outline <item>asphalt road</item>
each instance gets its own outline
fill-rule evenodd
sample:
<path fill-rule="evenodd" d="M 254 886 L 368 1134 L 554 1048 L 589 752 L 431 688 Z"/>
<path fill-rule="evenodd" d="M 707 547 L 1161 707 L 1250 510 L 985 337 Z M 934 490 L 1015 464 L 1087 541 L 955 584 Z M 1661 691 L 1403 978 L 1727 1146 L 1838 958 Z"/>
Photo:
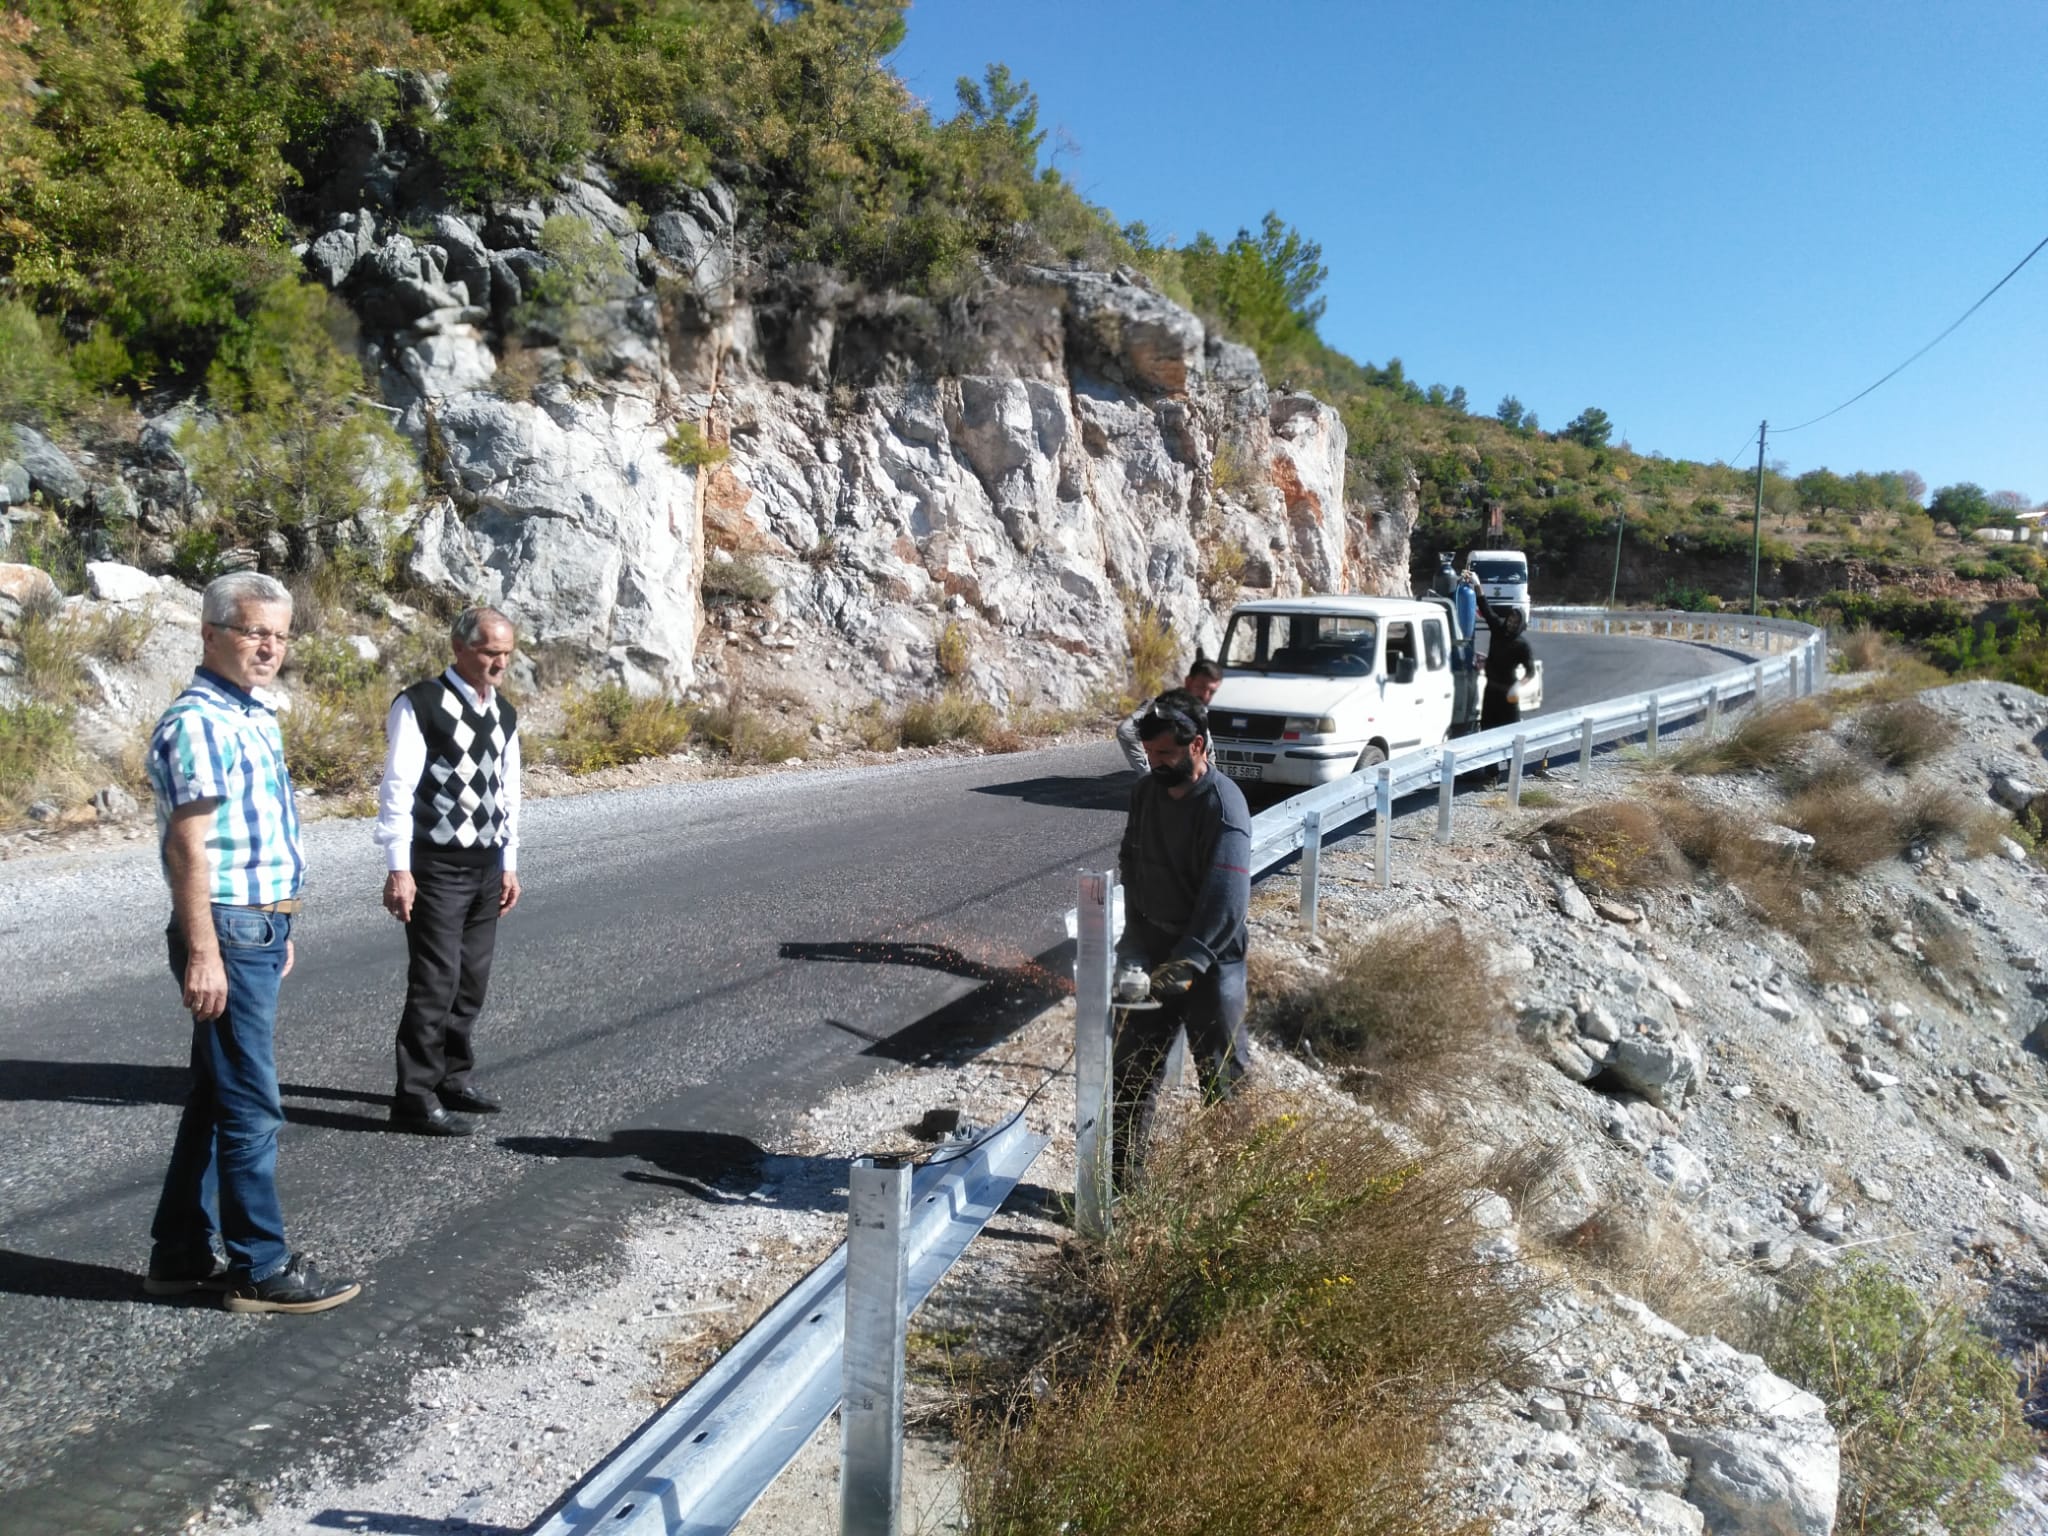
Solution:
<path fill-rule="evenodd" d="M 185 1086 L 186 1031 L 162 954 L 166 904 L 151 847 L 0 867 L 0 973 L 13 977 L 0 1018 L 0 1530 L 78 1533 L 172 1531 L 223 1487 L 262 1479 L 316 1454 L 347 1461 L 358 1431 L 401 1403 L 414 1371 L 456 1358 L 508 1317 L 539 1272 L 602 1265 L 627 1220 L 648 1207 L 756 1185 L 749 1173 L 776 1127 L 840 1084 L 896 1062 L 979 1051 L 1050 1000 L 1067 965 L 1059 924 L 1078 870 L 1112 862 L 1126 787 L 1108 744 L 996 758 L 782 774 L 532 803 L 521 862 L 527 897 L 503 929 L 478 1078 L 510 1106 L 471 1142 L 449 1143 L 389 1135 L 384 1119 L 403 969 L 403 941 L 376 901 L 382 869 L 361 821 L 309 827 L 309 911 L 297 927 L 299 962 L 281 1005 L 278 1051 L 288 1117 L 279 1166 L 290 1238 L 328 1269 L 366 1280 L 364 1298 L 319 1318 L 247 1318 L 139 1293 L 149 1218 Z M 1728 659 L 1697 647 L 1622 638 L 1539 636 L 1551 710 L 1719 670 Z"/>

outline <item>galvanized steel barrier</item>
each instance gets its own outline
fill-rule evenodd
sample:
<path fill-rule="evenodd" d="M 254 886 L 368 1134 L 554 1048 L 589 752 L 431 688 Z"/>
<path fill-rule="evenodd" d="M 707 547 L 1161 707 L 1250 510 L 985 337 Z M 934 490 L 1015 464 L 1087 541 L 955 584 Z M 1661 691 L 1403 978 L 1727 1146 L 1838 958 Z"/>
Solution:
<path fill-rule="evenodd" d="M 849 1241 L 801 1281 L 697 1381 L 573 1488 L 534 1529 L 534 1536 L 720 1536 L 730 1531 L 843 1401 L 842 1529 L 867 1535 L 895 1531 L 900 1509 L 902 1350 L 907 1319 L 992 1216 L 1047 1141 L 1015 1117 L 992 1133 L 948 1148 L 915 1169 L 859 1160 L 850 1177 Z"/>

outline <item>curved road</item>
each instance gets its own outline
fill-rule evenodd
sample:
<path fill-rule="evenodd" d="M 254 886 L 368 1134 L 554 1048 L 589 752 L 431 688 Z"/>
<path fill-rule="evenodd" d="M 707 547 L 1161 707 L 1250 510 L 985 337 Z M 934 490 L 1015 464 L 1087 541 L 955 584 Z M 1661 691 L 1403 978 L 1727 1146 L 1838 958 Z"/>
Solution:
<path fill-rule="evenodd" d="M 480 1041 L 481 1079 L 509 1105 L 474 1141 L 450 1143 L 386 1134 L 384 1116 L 404 947 L 376 901 L 382 870 L 362 822 L 321 822 L 308 829 L 310 911 L 298 927 L 299 964 L 281 1007 L 278 1055 L 289 1121 L 279 1162 L 290 1236 L 328 1267 L 366 1280 L 363 1299 L 317 1319 L 249 1319 L 139 1294 L 150 1214 L 185 1084 L 186 1036 L 162 953 L 165 897 L 150 846 L 0 867 L 0 967 L 14 978 L 0 1021 L 0 1530 L 78 1533 L 175 1530 L 223 1484 L 268 1476 L 316 1452 L 345 1459 L 358 1429 L 400 1405 L 414 1371 L 460 1356 L 470 1329 L 495 1330 L 540 1271 L 600 1264 L 635 1211 L 721 1185 L 743 1187 L 776 1126 L 840 1084 L 896 1062 L 978 1052 L 1046 1004 L 1068 965 L 1059 926 L 1076 870 L 1113 861 L 1127 783 L 1108 744 L 999 757 L 754 777 L 532 803 L 521 864 L 529 895 L 506 926 Z M 1549 707 L 1555 710 L 1725 668 L 1725 655 L 1671 642 L 1545 635 Z"/>

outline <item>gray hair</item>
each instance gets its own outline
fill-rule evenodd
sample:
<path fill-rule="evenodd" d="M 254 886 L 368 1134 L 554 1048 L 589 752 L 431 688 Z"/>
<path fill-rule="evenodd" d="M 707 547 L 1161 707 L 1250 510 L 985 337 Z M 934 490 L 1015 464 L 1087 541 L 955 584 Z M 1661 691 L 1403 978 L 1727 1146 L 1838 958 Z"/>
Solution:
<path fill-rule="evenodd" d="M 502 623 L 516 634 L 516 627 L 508 617 L 497 609 L 485 605 L 467 608 L 457 615 L 451 626 L 450 637 L 452 644 L 473 649 L 481 640 L 485 625 L 492 620 Z"/>
<path fill-rule="evenodd" d="M 204 588 L 202 599 L 202 621 L 210 625 L 223 626 L 237 622 L 245 605 L 252 604 L 279 604 L 290 610 L 293 606 L 293 596 L 284 585 L 272 577 L 254 572 L 235 572 L 217 577 Z"/>

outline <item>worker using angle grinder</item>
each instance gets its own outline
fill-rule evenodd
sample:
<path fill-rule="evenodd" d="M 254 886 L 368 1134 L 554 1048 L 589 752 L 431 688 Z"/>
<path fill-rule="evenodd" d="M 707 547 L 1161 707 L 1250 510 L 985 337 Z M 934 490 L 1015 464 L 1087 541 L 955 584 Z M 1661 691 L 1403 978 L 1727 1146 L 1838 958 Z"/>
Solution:
<path fill-rule="evenodd" d="M 1184 1029 L 1206 1099 L 1221 1099 L 1249 1067 L 1245 979 L 1251 819 L 1241 790 L 1209 762 L 1207 707 L 1186 690 L 1170 690 L 1156 699 L 1136 724 L 1149 769 L 1133 788 L 1119 859 L 1127 923 L 1118 949 L 1121 966 L 1141 966 L 1148 977 L 1143 998 L 1126 998 L 1113 1055 L 1113 1176 L 1120 1189 L 1150 1129 L 1174 1038 Z"/>

